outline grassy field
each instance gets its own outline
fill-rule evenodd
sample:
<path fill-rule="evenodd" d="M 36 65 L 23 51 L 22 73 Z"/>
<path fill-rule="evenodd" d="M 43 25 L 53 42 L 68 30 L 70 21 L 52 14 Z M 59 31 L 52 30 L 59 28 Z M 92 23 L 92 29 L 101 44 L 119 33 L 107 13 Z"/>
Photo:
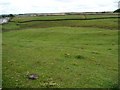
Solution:
<path fill-rule="evenodd" d="M 86 15 L 87 18 L 85 19 L 84 15 L 69 15 L 67 16 L 47 16 L 31 17 L 16 17 L 11 20 L 8 24 L 3 24 L 3 31 L 24 29 L 27 28 L 39 28 L 54 27 L 95 27 L 102 28 L 113 29 L 117 29 L 118 27 L 117 28 L 118 24 L 118 18 L 115 17 L 118 17 L 118 15 Z M 113 17 L 115 18 L 111 18 L 112 17 Z M 73 20 L 76 19 L 78 20 Z"/>
<path fill-rule="evenodd" d="M 71 20 L 72 19 L 78 17 L 82 17 L 78 15 L 74 16 L 61 16 L 58 18 L 62 19 L 69 18 L 70 20 L 46 21 L 39 21 L 40 20 L 50 20 L 48 19 L 55 20 L 57 16 L 33 17 L 22 17 L 22 19 L 18 19 L 21 17 L 16 17 L 11 20 L 8 24 L 3 24 L 3 34 L 2 36 L 3 40 L 2 44 L 3 50 L 3 88 L 39 88 L 43 87 L 52 88 L 113 88 L 118 86 L 118 37 L 117 22 L 117 18 L 98 19 L 84 20 Z M 27 75 L 31 74 L 34 73 L 38 75 L 38 80 L 32 80 L 28 79 Z M 89 18 L 93 18 L 95 16 L 89 16 Z M 35 22 L 34 20 L 39 20 Z M 104 17 L 103 15 L 100 17 Z"/>
<path fill-rule="evenodd" d="M 86 18 L 89 18 L 87 19 L 92 18 L 97 18 L 110 17 L 119 17 L 116 15 L 64 15 L 66 16 L 42 16 L 38 17 L 40 16 L 34 17 L 36 16 L 27 17 L 29 16 L 21 17 L 17 17 L 12 19 L 11 21 L 20 22 L 32 20 L 50 20 L 63 19 L 85 19 L 85 17 L 86 16 Z"/>

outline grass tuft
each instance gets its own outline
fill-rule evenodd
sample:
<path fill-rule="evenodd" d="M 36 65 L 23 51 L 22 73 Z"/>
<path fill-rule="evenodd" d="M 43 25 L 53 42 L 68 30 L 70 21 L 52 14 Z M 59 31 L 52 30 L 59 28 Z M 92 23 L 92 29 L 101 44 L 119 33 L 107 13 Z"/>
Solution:
<path fill-rule="evenodd" d="M 85 59 L 85 57 L 81 55 L 76 55 L 75 57 L 78 59 Z"/>

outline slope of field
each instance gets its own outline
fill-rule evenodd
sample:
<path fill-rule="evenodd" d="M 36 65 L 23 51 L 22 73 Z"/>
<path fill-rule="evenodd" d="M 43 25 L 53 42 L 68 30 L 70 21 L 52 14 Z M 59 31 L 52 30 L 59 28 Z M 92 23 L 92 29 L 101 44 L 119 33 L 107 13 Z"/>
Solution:
<path fill-rule="evenodd" d="M 23 23 L 19 23 L 18 27 L 16 27 L 18 23 L 14 21 L 3 25 L 4 30 L 8 30 L 10 32 L 3 32 L 3 44 L 2 42 L 3 50 L 3 87 L 10 88 L 39 88 L 43 87 L 52 88 L 50 87 L 57 88 L 112 88 L 117 87 L 118 83 L 118 32 L 116 22 L 117 24 L 117 18 L 106 19 L 84 20 L 74 20 L 52 21 L 32 21 Z M 26 76 L 32 73 L 37 74 L 39 79 L 35 80 L 31 80 Z"/>
<path fill-rule="evenodd" d="M 26 17 L 16 17 L 11 20 L 8 24 L 3 24 L 3 31 L 16 30 L 28 28 L 39 28 L 54 27 L 59 27 L 63 26 L 72 27 L 95 27 L 102 28 L 113 29 L 117 29 L 118 27 L 118 15 L 86 15 L 86 20 L 84 15 L 69 15 L 67 16 L 46 16 L 30 17 L 32 16 Z"/>
<path fill-rule="evenodd" d="M 95 15 L 97 14 L 93 15 L 88 15 L 82 14 L 84 15 L 72 15 L 58 16 L 27 16 L 21 17 L 19 16 L 12 19 L 11 21 L 20 22 L 28 21 L 33 20 L 53 20 L 60 19 L 58 20 L 63 19 L 83 19 L 87 18 L 85 19 L 96 18 L 102 18 L 107 17 L 105 18 L 110 17 L 118 17 L 118 15 Z"/>

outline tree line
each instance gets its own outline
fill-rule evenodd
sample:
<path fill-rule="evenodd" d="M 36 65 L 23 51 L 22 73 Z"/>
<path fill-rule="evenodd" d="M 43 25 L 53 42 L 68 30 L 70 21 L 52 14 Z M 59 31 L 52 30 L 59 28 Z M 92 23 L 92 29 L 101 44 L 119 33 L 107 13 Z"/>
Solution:
<path fill-rule="evenodd" d="M 8 17 L 13 18 L 15 16 L 13 14 L 10 14 L 6 15 L 0 15 L 0 18 L 3 18 Z"/>

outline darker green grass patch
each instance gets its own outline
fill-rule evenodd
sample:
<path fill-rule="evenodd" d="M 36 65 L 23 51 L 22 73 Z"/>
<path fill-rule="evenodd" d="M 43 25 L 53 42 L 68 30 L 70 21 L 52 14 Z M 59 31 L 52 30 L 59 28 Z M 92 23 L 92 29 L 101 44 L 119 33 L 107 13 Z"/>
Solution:
<path fill-rule="evenodd" d="M 75 58 L 78 59 L 85 59 L 85 57 L 81 55 L 76 55 Z"/>
<path fill-rule="evenodd" d="M 112 50 L 112 48 L 107 49 L 110 50 Z"/>
<path fill-rule="evenodd" d="M 63 54 L 66 56 L 64 57 L 70 57 L 72 56 L 68 53 Z"/>
<path fill-rule="evenodd" d="M 93 51 L 90 53 L 97 54 L 101 54 L 99 52 Z"/>

